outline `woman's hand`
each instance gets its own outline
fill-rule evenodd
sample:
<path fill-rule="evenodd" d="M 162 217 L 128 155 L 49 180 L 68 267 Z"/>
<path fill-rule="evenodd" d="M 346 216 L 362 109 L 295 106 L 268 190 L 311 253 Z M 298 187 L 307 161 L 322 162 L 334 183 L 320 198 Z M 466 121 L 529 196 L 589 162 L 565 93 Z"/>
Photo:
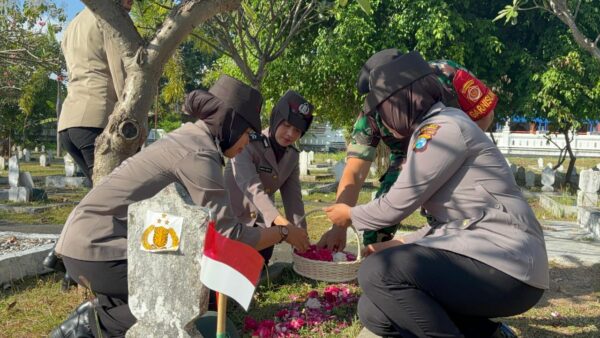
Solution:
<path fill-rule="evenodd" d="M 294 247 L 299 253 L 303 253 L 309 248 L 310 244 L 307 232 L 303 229 L 289 224 L 287 225 L 288 231 L 288 235 L 285 241 Z"/>
<path fill-rule="evenodd" d="M 346 228 L 343 228 L 333 225 L 331 229 L 324 233 L 321 238 L 317 244 L 317 247 L 322 248 L 326 247 L 328 249 L 332 251 L 341 251 L 345 248 L 347 240 L 347 232 Z"/>
<path fill-rule="evenodd" d="M 404 244 L 403 240 L 401 239 L 393 239 L 389 241 L 376 243 L 367 245 L 363 250 L 362 253 L 362 257 L 366 257 L 372 254 L 386 249 L 391 247 L 398 246 Z"/>
<path fill-rule="evenodd" d="M 351 225 L 351 207 L 346 204 L 340 203 L 328 207 L 322 208 L 327 214 L 327 216 L 332 223 L 340 227 L 345 228 Z"/>

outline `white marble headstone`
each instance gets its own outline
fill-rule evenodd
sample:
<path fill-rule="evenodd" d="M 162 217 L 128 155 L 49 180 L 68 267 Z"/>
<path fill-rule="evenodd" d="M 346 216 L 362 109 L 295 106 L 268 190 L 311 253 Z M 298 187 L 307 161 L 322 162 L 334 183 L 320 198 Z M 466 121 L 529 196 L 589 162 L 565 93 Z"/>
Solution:
<path fill-rule="evenodd" d="M 35 187 L 34 182 L 30 172 L 21 172 L 19 176 L 19 185 L 20 187 L 24 187 L 30 189 L 36 188 Z"/>
<path fill-rule="evenodd" d="M 336 182 L 340 182 L 341 179 L 343 174 L 344 169 L 346 165 L 345 161 L 344 160 L 340 160 L 342 161 L 339 161 L 334 165 L 333 170 Z"/>
<path fill-rule="evenodd" d="M 74 177 L 76 174 L 76 166 L 74 161 L 72 157 L 68 154 L 64 156 L 65 176 L 70 177 Z"/>
<path fill-rule="evenodd" d="M 18 187 L 19 183 L 20 169 L 18 158 L 16 156 L 12 156 L 9 160 L 8 172 L 8 176 L 9 182 L 10 187 Z"/>
<path fill-rule="evenodd" d="M 543 158 L 538 158 L 537 161 L 538 169 L 543 169 L 544 167 L 544 163 Z"/>
<path fill-rule="evenodd" d="M 553 185 L 555 181 L 555 173 L 550 167 L 546 167 L 542 172 L 541 180 L 542 186 L 543 184 L 542 191 L 546 192 L 550 192 L 554 191 Z"/>
<path fill-rule="evenodd" d="M 48 158 L 46 154 L 41 154 L 39 158 L 40 166 L 45 167 L 49 166 L 49 162 Z"/>
<path fill-rule="evenodd" d="M 301 151 L 299 157 L 299 166 L 300 176 L 304 176 L 308 175 L 308 164 L 309 166 L 308 153 L 305 151 Z"/>
<path fill-rule="evenodd" d="M 23 149 L 23 160 L 26 162 L 30 162 L 31 160 L 31 153 L 29 149 Z"/>

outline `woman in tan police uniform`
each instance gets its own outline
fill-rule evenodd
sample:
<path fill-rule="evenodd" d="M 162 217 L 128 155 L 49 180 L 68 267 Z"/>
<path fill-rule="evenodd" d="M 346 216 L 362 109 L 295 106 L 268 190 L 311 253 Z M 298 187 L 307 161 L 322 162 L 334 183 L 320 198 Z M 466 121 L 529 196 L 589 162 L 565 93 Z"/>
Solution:
<path fill-rule="evenodd" d="M 251 141 L 241 154 L 232 159 L 227 165 L 224 173 L 226 185 L 229 189 L 232 209 L 235 216 L 246 226 L 268 228 L 274 225 L 295 225 L 306 229 L 306 221 L 301 221 L 304 215 L 304 204 L 302 200 L 299 172 L 299 156 L 298 151 L 293 145 L 309 128 L 313 118 L 312 113 L 313 109 L 312 105 L 296 92 L 289 90 L 281 97 L 271 112 L 269 127 L 258 133 L 250 135 Z M 274 195 L 279 189 L 285 210 L 286 217 L 282 216 L 277 209 L 274 202 Z M 265 259 L 265 265 L 270 260 L 274 246 L 259 251 Z M 289 238 L 289 242 L 295 246 L 300 246 L 296 238 Z M 280 229 L 287 231 L 290 227 Z"/>
<path fill-rule="evenodd" d="M 268 229 L 250 228 L 238 223 L 228 207 L 229 198 L 224 186 L 222 173 L 223 155 L 230 158 L 240 153 L 248 143 L 250 130 L 260 131 L 259 113 L 263 99 L 258 91 L 228 76 L 223 76 L 207 91 L 195 90 L 186 97 L 186 112 L 199 119 L 196 123 L 188 123 L 125 161 L 99 184 L 91 190 L 71 213 L 64 227 L 56 247 L 56 252 L 62 256 L 67 270 L 79 284 L 88 285 L 97 296 L 97 302 L 81 305 L 71 316 L 51 333 L 51 337 L 98 337 L 100 333 L 105 337 L 122 337 L 135 320 L 128 307 L 127 270 L 127 209 L 129 204 L 151 197 L 170 183 L 179 182 L 184 186 L 196 204 L 211 209 L 216 217 L 218 231 L 230 237 L 246 243 L 260 250 L 281 241 L 280 230 L 276 227 Z M 308 238 L 304 232 L 303 246 L 308 246 Z M 302 229 L 292 230 L 302 234 Z M 95 322 L 94 310 L 99 321 Z M 102 331 L 96 333 L 96 326 Z"/>
<path fill-rule="evenodd" d="M 402 72 L 411 56 L 406 55 L 371 71 L 370 81 L 372 89 L 365 102 L 365 112 L 380 111 L 383 123 L 400 139 L 410 139 L 407 157 L 398 178 L 388 193 L 369 203 L 352 208 L 342 203 L 325 208 L 331 221 L 338 226 L 347 226 L 351 223 L 359 229 L 377 229 L 397 223 L 422 206 L 433 219 L 432 223 L 417 232 L 396 240 L 369 245 L 369 255 L 361 266 L 358 278 L 363 292 L 358 307 L 359 317 L 367 328 L 381 336 L 406 337 L 513 337 L 507 327 L 487 319 L 519 314 L 534 306 L 548 287 L 548 263 L 543 235 L 540 225 L 516 184 L 511 172 L 499 150 L 475 123 L 459 109 L 446 107 L 442 104 L 440 83 L 427 69 L 427 63 L 422 59 L 422 73 L 407 79 L 389 77 L 391 73 Z M 458 83 L 481 111 L 492 102 L 474 81 Z"/>

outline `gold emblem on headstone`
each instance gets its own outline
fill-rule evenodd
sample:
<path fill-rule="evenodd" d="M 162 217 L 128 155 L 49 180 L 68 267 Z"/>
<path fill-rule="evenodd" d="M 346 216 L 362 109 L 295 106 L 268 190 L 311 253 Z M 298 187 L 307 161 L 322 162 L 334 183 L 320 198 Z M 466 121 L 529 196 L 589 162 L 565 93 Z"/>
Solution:
<path fill-rule="evenodd" d="M 142 244 L 143 248 L 150 251 L 171 250 L 176 250 L 179 245 L 179 237 L 176 230 L 169 226 L 169 222 L 168 215 L 163 213 L 154 222 L 145 228 L 142 235 Z M 169 238 L 172 241 L 169 243 Z"/>

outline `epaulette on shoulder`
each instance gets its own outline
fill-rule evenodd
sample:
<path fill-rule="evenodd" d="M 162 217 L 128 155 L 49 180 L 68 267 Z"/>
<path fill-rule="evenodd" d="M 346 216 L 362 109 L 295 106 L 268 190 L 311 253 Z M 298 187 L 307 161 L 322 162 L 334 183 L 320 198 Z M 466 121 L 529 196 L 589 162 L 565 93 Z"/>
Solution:
<path fill-rule="evenodd" d="M 259 133 L 253 132 L 249 133 L 250 141 L 262 141 L 263 135 Z"/>
<path fill-rule="evenodd" d="M 254 132 L 253 132 L 249 134 L 250 140 L 250 142 L 262 142 L 264 147 L 267 148 L 271 147 L 270 146 L 269 139 L 262 134 Z"/>

